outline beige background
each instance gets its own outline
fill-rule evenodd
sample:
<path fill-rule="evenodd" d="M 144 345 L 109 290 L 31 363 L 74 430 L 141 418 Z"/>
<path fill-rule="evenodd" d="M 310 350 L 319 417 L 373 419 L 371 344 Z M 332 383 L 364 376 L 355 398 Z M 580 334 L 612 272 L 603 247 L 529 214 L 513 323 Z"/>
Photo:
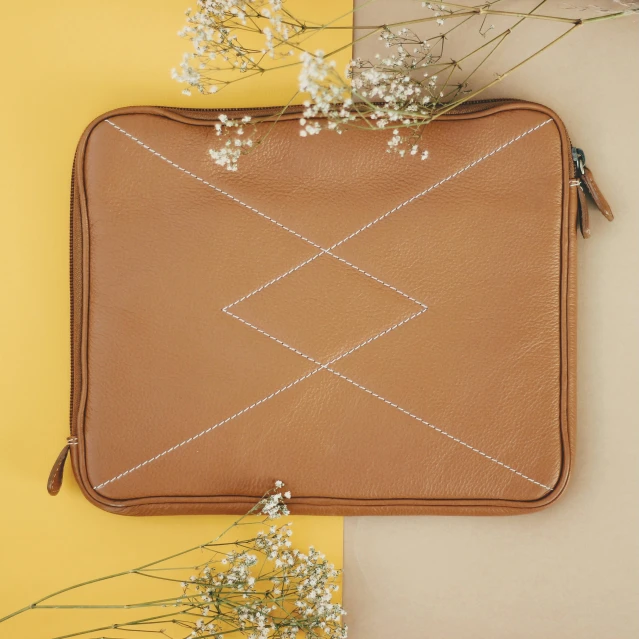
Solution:
<path fill-rule="evenodd" d="M 564 120 L 575 143 L 586 151 L 588 163 L 618 218 L 611 224 L 591 207 L 592 238 L 579 244 L 579 409 L 576 465 L 570 487 L 558 503 L 538 514 L 503 518 L 347 518 L 345 534 L 345 600 L 352 639 L 402 638 L 455 639 L 633 639 L 639 636 L 639 415 L 637 397 L 639 385 L 639 125 L 639 21 L 636 17 L 581 27 L 481 97 L 518 97 L 543 103 L 556 110 Z M 518 29 L 498 57 L 484 68 L 473 84 L 476 88 L 507 68 L 507 64 L 560 32 L 554 23 L 539 22 Z M 412 0 L 377 0 L 356 14 L 358 24 L 378 24 L 417 15 L 419 3 Z M 355 54 L 369 58 L 372 48 L 365 42 Z M 451 40 L 449 53 L 459 48 L 460 40 Z M 461 40 L 472 37 L 474 27 L 468 27 Z M 529 2 L 510 3 L 510 7 L 529 7 Z M 551 10 L 568 3 L 550 2 Z"/>

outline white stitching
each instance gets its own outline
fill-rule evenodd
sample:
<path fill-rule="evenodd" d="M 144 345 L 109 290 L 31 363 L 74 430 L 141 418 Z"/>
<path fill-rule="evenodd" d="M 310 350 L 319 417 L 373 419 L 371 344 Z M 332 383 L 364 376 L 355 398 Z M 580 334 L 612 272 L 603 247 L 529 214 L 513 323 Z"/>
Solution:
<path fill-rule="evenodd" d="M 326 249 L 319 246 L 307 240 L 322 251 L 289 270 L 225 307 L 227 309 L 251 297 L 291 274 L 326 253 L 375 280 L 394 290 L 398 293 L 423 307 L 425 305 L 399 290 L 373 276 L 333 253 L 332 250 L 338 247 L 412 202 L 426 195 L 430 192 L 497 153 L 510 145 L 551 122 L 553 119 L 548 119 L 498 147 L 489 153 L 474 161 L 400 204 Z M 254 211 L 253 207 L 247 207 Z"/>
<path fill-rule="evenodd" d="M 319 363 L 300 351 L 232 313 L 227 310 L 284 278 L 318 258 L 325 253 L 344 263 L 365 275 L 421 306 L 423 310 L 416 313 L 410 317 L 370 340 L 376 339 L 381 336 L 423 313 L 428 308 L 424 304 L 389 284 L 364 271 L 355 265 L 336 255 L 330 251 L 386 218 L 403 207 L 424 196 L 441 185 L 473 167 L 517 141 L 552 121 L 549 119 L 517 136 L 511 140 L 471 163 L 397 206 L 356 231 L 337 243 L 315 255 L 225 307 L 222 310 L 236 319 L 303 357 L 318 364 Z M 434 430 L 527 480 L 548 490 L 552 489 L 517 470 L 446 432 L 442 429 L 411 413 L 347 377 L 328 367 L 333 361 L 327 363 L 326 369 L 341 378 Z M 367 341 L 337 358 L 342 358 L 365 345 Z"/>
<path fill-rule="evenodd" d="M 341 257 L 338 256 L 327 250 L 327 254 L 345 264 L 356 270 L 362 274 L 390 289 L 414 303 L 420 306 L 426 311 L 428 307 L 423 303 L 388 283 L 367 272 Z"/>
<path fill-rule="evenodd" d="M 223 308 L 224 312 L 312 362 L 319 364 L 316 360 L 226 310 L 306 265 L 326 253 L 386 286 L 421 306 L 421 310 L 343 354 L 258 401 L 220 422 L 128 470 L 94 487 L 96 490 L 150 463 L 225 424 L 319 372 L 325 369 L 414 419 L 525 479 L 548 490 L 553 489 L 533 479 L 413 414 L 329 367 L 330 365 L 420 315 L 428 309 L 425 305 L 390 285 L 362 270 L 330 251 L 334 249 L 419 198 L 517 141 L 553 121 L 549 119 L 521 134 L 397 206 L 351 234 L 329 248 L 325 249 L 254 208 L 169 160 L 162 155 L 110 121 L 106 120 L 113 127 L 152 153 L 181 171 L 233 200 L 290 233 L 321 250 L 321 252 L 229 305 Z"/>
<path fill-rule="evenodd" d="M 136 470 L 141 468 L 171 452 L 197 439 L 219 427 L 231 421 L 259 405 L 276 396 L 322 370 L 322 367 L 316 369 L 304 376 L 299 378 L 258 401 L 245 408 L 222 421 L 175 445 L 159 454 L 116 476 L 94 487 L 97 490 L 131 473 Z"/>
<path fill-rule="evenodd" d="M 311 240 L 296 232 L 262 212 L 207 181 L 167 158 L 163 155 L 147 145 L 137 138 L 111 121 L 106 118 L 106 122 L 126 136 L 147 150 L 151 153 L 177 169 L 237 203 L 262 217 L 272 223 L 316 248 L 323 248 Z"/>
<path fill-rule="evenodd" d="M 404 324 L 411 319 L 425 312 L 426 309 L 422 309 L 412 316 L 385 330 L 346 352 L 323 364 L 308 356 L 291 346 L 272 336 L 232 313 L 226 312 L 247 325 L 317 365 L 318 368 L 286 385 L 274 392 L 220 422 L 177 444 L 159 454 L 116 476 L 94 487 L 97 490 L 115 481 L 179 448 L 225 424 L 274 397 L 289 389 L 320 371 L 324 369 L 362 347 Z"/>
<path fill-rule="evenodd" d="M 376 398 L 443 435 L 477 453 L 491 461 L 499 465 L 529 481 L 548 490 L 552 490 L 552 488 L 541 483 L 531 478 L 517 470 L 493 457 L 487 454 L 436 426 L 419 417 L 389 400 L 361 385 L 351 379 L 326 366 L 326 370 L 345 380 Z"/>
<path fill-rule="evenodd" d="M 172 166 L 251 211 L 316 248 L 321 249 L 319 253 L 294 268 L 239 299 L 224 308 L 229 308 L 252 296 L 314 260 L 326 253 L 368 277 L 386 286 L 406 298 L 423 307 L 425 305 L 391 285 L 386 283 L 329 251 L 332 249 L 325 249 L 316 243 L 279 222 L 271 217 L 191 172 L 166 157 L 111 121 L 107 119 L 105 121 L 117 130 L 153 154 Z"/>
<path fill-rule="evenodd" d="M 422 314 L 428 309 L 425 307 L 390 327 L 363 342 L 324 364 L 305 354 L 294 347 L 284 342 L 240 317 L 227 310 L 222 311 L 267 337 L 308 360 L 320 366 L 325 367 L 338 361 L 392 331 L 396 329 Z"/>
<path fill-rule="evenodd" d="M 273 336 L 244 319 L 227 310 L 222 309 L 224 313 L 225 313 L 249 327 L 264 335 L 274 341 L 295 353 L 316 364 L 321 366 L 322 364 L 311 357 L 303 353 L 294 347 Z"/>
<path fill-rule="evenodd" d="M 229 304 L 222 309 L 224 311 L 242 302 L 267 288 L 310 263 L 325 254 L 343 263 L 369 278 L 392 290 L 396 293 L 427 310 L 427 305 L 423 303 L 392 285 L 367 272 L 341 257 L 331 252 L 329 248 L 323 250 L 289 270 L 283 273 L 233 302 Z"/>
<path fill-rule="evenodd" d="M 323 250 L 319 253 L 318 253 L 289 270 L 266 283 L 256 289 L 224 307 L 222 310 L 225 311 L 230 308 L 249 298 L 263 290 L 306 265 L 315 260 L 325 253 L 327 251 Z"/>
<path fill-rule="evenodd" d="M 324 364 L 305 354 L 240 317 L 228 311 L 224 312 L 288 349 L 332 373 L 387 404 L 461 445 L 533 483 L 548 490 L 553 489 L 531 478 L 501 461 L 489 455 L 414 414 L 371 390 L 359 384 L 350 378 L 334 370 L 330 366 L 366 345 L 424 313 L 428 308 L 424 308 L 398 323 Z"/>
<path fill-rule="evenodd" d="M 552 488 L 527 476 L 519 471 L 432 424 L 335 370 L 330 366 L 366 345 L 374 341 L 424 313 L 428 309 L 422 309 L 416 313 L 327 362 L 323 364 L 241 318 L 225 310 L 225 312 L 241 322 L 315 364 L 317 368 L 229 417 L 130 469 L 94 487 L 97 490 L 157 460 L 171 452 L 197 439 L 236 418 L 307 379 L 324 369 L 399 411 L 474 452 L 532 483 L 548 490 Z"/>
<path fill-rule="evenodd" d="M 438 187 L 494 155 L 505 148 L 529 134 L 548 124 L 553 119 L 549 119 L 530 129 L 498 147 L 489 153 L 474 161 L 438 182 L 427 189 L 410 198 L 376 219 L 359 229 L 331 247 L 329 250 L 336 248 L 347 241 L 360 234 L 360 233 L 376 224 L 405 206 L 422 197 Z"/>

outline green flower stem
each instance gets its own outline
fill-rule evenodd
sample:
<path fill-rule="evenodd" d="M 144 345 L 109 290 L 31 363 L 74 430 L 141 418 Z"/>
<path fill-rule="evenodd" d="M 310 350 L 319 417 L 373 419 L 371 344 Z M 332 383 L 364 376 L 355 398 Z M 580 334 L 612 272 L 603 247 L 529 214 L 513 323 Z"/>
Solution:
<path fill-rule="evenodd" d="M 237 526 L 246 525 L 243 521 L 249 516 L 253 514 L 259 505 L 259 502 L 247 513 L 241 517 L 227 528 L 214 539 L 207 543 L 198 545 L 188 549 L 146 564 L 131 570 L 118 572 L 105 576 L 89 580 L 64 588 L 39 599 L 29 605 L 15 611 L 1 618 L 0 619 L 0 624 L 12 618 L 31 610 L 38 608 L 44 608 L 42 603 L 62 594 L 68 592 L 90 585 L 118 578 L 130 574 L 138 574 L 156 565 L 184 555 L 217 542 L 232 529 Z M 266 519 L 256 522 L 251 522 L 247 525 L 256 525 L 265 523 Z"/>
<path fill-rule="evenodd" d="M 440 111 L 433 115 L 432 120 L 452 110 L 500 82 L 513 72 L 567 36 L 584 23 L 580 23 L 574 24 L 569 29 L 540 49 L 512 67 L 507 71 L 499 75 L 496 79 L 474 92 L 464 97 L 464 99 L 453 102 Z"/>
<path fill-rule="evenodd" d="M 129 625 L 140 625 L 150 623 L 161 623 L 161 620 L 172 622 L 171 621 L 170 617 L 174 617 L 176 613 L 172 612 L 161 615 L 154 615 L 154 616 L 128 622 L 121 624 L 112 624 L 64 635 L 55 637 L 54 639 L 68 639 L 93 633 L 98 632 L 123 628 Z"/>

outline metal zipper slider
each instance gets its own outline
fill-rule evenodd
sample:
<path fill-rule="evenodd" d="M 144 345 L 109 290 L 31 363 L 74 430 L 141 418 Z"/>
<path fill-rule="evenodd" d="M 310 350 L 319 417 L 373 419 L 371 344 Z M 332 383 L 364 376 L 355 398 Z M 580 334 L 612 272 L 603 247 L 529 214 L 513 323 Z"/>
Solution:
<path fill-rule="evenodd" d="M 590 237 L 590 228 L 588 206 L 585 191 L 589 193 L 598 209 L 608 221 L 613 221 L 614 217 L 610 206 L 597 185 L 592 173 L 586 165 L 586 159 L 583 150 L 579 148 L 572 147 L 572 156 L 575 168 L 575 180 L 571 182 L 571 186 L 576 186 L 579 199 L 579 217 L 582 234 L 584 238 Z"/>
<path fill-rule="evenodd" d="M 77 437 L 72 436 L 67 438 L 67 442 L 56 459 L 49 475 L 47 486 L 48 493 L 53 496 L 57 495 L 59 493 L 62 483 L 65 463 L 71 446 L 77 445 L 78 443 Z"/>

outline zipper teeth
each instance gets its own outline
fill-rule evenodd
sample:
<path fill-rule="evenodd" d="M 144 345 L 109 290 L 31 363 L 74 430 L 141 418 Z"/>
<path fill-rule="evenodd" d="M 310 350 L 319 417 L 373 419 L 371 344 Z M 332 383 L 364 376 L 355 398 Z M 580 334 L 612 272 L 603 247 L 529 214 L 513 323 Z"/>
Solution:
<path fill-rule="evenodd" d="M 75 185 L 75 169 L 76 155 L 74 158 L 71 175 L 70 202 L 69 241 L 69 278 L 70 300 L 70 390 L 69 413 L 69 424 L 70 434 L 73 435 L 73 424 L 75 380 L 75 376 L 74 329 L 75 324 L 74 311 L 75 302 L 74 287 L 74 235 L 73 231 L 74 223 L 74 207 Z"/>
<path fill-rule="evenodd" d="M 153 108 L 176 110 L 180 111 L 207 112 L 235 112 L 258 111 L 275 111 L 287 108 L 303 107 L 303 105 L 294 105 L 279 105 L 252 107 L 245 107 L 223 108 L 218 109 L 209 107 L 168 107 L 165 105 L 154 105 Z M 459 108 L 461 108 L 465 105 L 471 105 L 495 102 L 525 102 L 525 100 L 514 98 L 491 98 L 489 99 L 471 100 L 461 104 Z M 384 106 L 383 102 L 373 102 L 374 105 Z"/>
<path fill-rule="evenodd" d="M 74 435 L 73 423 L 74 411 L 75 356 L 74 349 L 74 308 L 75 304 L 74 285 L 74 262 L 73 258 L 74 248 L 73 238 L 75 179 L 75 166 L 77 158 L 77 153 L 74 157 L 71 177 L 69 251 L 70 257 L 70 380 L 69 424 L 71 436 Z M 155 105 L 154 108 L 165 109 L 176 111 L 199 112 L 229 112 L 268 111 L 273 112 L 282 111 L 285 107 L 281 105 L 254 107 L 242 107 L 218 109 L 199 107 L 168 107 L 164 105 Z M 524 100 L 513 98 L 490 98 L 464 102 L 461 106 L 466 105 L 488 104 L 498 102 L 527 102 Z M 576 168 L 572 156 L 572 143 L 566 127 L 564 126 L 572 159 L 569 163 L 569 177 L 574 178 L 576 174 Z M 453 116 L 455 110 L 448 112 Z M 294 107 L 299 105 L 290 105 Z"/>

